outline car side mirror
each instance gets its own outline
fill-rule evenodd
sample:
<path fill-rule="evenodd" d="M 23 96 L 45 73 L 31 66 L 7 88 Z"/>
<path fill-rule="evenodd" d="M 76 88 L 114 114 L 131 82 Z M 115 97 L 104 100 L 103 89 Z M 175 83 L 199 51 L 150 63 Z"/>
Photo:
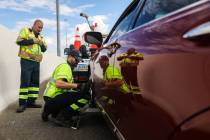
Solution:
<path fill-rule="evenodd" d="M 85 33 L 84 34 L 84 40 L 88 43 L 97 45 L 98 48 L 100 48 L 102 44 L 103 40 L 102 35 L 100 32 L 87 32 Z"/>

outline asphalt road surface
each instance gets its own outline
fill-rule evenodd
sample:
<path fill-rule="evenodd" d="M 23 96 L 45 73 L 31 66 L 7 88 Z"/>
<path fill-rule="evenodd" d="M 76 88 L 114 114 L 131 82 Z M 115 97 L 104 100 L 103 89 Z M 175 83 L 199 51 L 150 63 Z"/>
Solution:
<path fill-rule="evenodd" d="M 42 109 L 35 109 L 27 108 L 26 112 L 20 113 L 16 113 L 17 104 L 12 104 L 14 105 L 11 105 L 5 110 L 0 114 L 0 140 L 116 140 L 116 138 L 109 129 L 103 117 L 100 113 L 91 113 L 82 118 L 80 123 L 80 127 L 77 131 L 71 128 L 67 128 L 56 126 L 51 122 L 42 122 L 40 115 Z"/>

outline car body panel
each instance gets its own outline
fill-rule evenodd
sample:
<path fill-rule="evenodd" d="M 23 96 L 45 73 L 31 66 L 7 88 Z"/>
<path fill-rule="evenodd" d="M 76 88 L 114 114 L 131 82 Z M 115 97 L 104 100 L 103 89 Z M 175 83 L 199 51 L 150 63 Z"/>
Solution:
<path fill-rule="evenodd" d="M 110 46 L 114 43 L 118 43 L 121 47 L 117 49 L 116 53 L 109 57 L 109 63 L 117 67 L 122 70 L 120 63 L 117 59 L 120 55 L 127 52 L 129 48 L 135 48 L 136 51 L 144 54 L 144 60 L 139 61 L 136 72 L 126 72 L 122 75 L 130 80 L 137 78 L 138 85 L 141 90 L 140 94 L 123 94 L 111 89 L 104 88 L 103 84 L 103 72 L 97 61 L 100 56 L 110 54 L 112 48 L 101 50 L 99 55 L 94 63 L 93 78 L 95 85 L 96 99 L 121 133 L 125 139 L 131 140 L 136 139 L 158 140 L 177 139 L 175 140 L 189 139 L 193 140 L 199 137 L 205 140 L 210 139 L 210 113 L 207 111 L 179 126 L 179 124 L 190 116 L 206 107 L 210 105 L 210 49 L 210 36 L 207 35 L 192 39 L 183 38 L 184 34 L 193 28 L 198 26 L 203 23 L 210 21 L 210 1 L 206 0 L 194 4 L 181 9 L 159 19 L 150 22 L 142 26 L 140 26 L 103 45 Z M 106 101 L 101 99 L 102 96 L 107 96 L 112 102 L 111 104 Z M 180 129 L 175 129 L 178 125 Z"/>

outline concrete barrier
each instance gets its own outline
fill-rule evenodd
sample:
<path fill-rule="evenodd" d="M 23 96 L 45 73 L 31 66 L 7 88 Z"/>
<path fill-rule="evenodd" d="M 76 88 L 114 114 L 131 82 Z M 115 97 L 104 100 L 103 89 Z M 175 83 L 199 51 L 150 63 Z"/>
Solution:
<path fill-rule="evenodd" d="M 7 28 L 1 25 L 0 26 L 0 41 L 1 39 L 0 46 L 0 112 L 4 109 L 10 104 L 18 100 L 18 94 L 20 83 L 20 60 L 18 56 L 17 55 L 20 47 L 15 44 L 15 41 L 17 37 L 17 33 L 15 33 L 11 31 Z M 45 84 L 47 80 L 51 76 L 54 69 L 57 65 L 64 62 L 65 61 L 62 57 L 57 57 L 56 54 L 45 53 L 43 59 L 41 63 L 40 74 L 40 81 L 41 85 L 40 86 L 42 90 L 45 86 Z"/>

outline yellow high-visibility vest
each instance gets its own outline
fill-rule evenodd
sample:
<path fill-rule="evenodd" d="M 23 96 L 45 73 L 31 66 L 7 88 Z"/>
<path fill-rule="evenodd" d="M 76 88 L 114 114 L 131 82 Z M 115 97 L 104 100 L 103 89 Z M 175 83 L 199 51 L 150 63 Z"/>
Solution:
<path fill-rule="evenodd" d="M 71 68 L 70 67 L 67 63 L 63 63 L 56 67 L 56 68 L 53 73 L 52 77 L 51 77 L 49 82 L 48 83 L 44 93 L 44 97 L 45 96 L 52 98 L 56 97 L 56 96 L 61 94 L 67 91 L 65 89 L 57 88 L 55 83 L 57 79 L 58 80 L 61 79 L 66 79 L 68 83 L 72 83 L 74 82 Z M 72 89 L 71 91 L 73 91 Z"/>
<path fill-rule="evenodd" d="M 18 56 L 25 59 L 32 60 L 37 62 L 41 62 L 42 61 L 42 57 L 41 46 L 38 44 L 32 44 L 34 45 L 30 45 L 26 46 L 22 45 L 21 44 Z M 33 31 L 30 31 L 29 28 L 24 28 L 20 31 L 18 39 L 26 39 L 29 40 L 35 38 L 35 33 L 34 35 Z M 42 41 L 45 46 L 46 46 L 46 43 L 44 39 L 41 35 L 38 35 L 38 39 Z M 20 40 L 17 40 L 17 41 L 18 42 Z"/>

